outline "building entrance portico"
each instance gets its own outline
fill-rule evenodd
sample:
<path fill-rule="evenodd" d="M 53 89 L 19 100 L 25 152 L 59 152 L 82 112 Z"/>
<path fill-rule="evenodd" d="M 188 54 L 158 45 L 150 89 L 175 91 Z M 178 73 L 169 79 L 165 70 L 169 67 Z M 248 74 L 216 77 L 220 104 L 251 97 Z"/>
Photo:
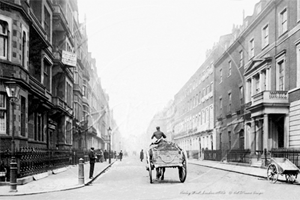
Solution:
<path fill-rule="evenodd" d="M 275 85 L 271 82 L 272 73 L 271 67 L 272 61 L 272 57 L 265 57 L 260 59 L 256 59 L 250 62 L 245 72 L 246 88 L 245 96 L 246 110 L 249 111 L 246 122 L 246 134 L 247 148 L 251 149 L 251 154 L 262 153 L 264 149 L 269 150 L 273 148 L 283 148 L 288 146 L 287 139 L 286 139 L 289 132 L 288 127 L 289 106 L 288 93 L 284 89 L 283 85 L 278 78 Z M 280 68 L 280 65 L 276 66 Z"/>
<path fill-rule="evenodd" d="M 249 109 L 251 112 L 251 118 L 246 124 L 246 128 L 249 139 L 248 147 L 251 149 L 251 155 L 260 154 L 265 150 L 263 149 L 270 150 L 273 148 L 283 148 L 287 147 L 287 140 L 286 138 L 288 134 L 288 107 L 274 107 L 274 105 L 270 105 L 268 106 L 266 105 L 262 107 L 250 107 Z"/>

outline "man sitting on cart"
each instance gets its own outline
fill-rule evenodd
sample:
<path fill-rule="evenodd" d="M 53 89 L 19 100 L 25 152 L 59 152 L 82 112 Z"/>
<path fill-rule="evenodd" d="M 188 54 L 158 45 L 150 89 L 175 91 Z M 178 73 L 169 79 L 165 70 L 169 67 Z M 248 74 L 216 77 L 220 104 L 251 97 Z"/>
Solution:
<path fill-rule="evenodd" d="M 153 143 L 151 144 L 158 144 L 161 140 L 162 138 L 166 138 L 166 136 L 161 130 L 160 132 L 160 127 L 158 126 L 157 125 L 156 130 L 153 134 L 151 138 L 152 139 L 155 137 L 157 140 Z"/>

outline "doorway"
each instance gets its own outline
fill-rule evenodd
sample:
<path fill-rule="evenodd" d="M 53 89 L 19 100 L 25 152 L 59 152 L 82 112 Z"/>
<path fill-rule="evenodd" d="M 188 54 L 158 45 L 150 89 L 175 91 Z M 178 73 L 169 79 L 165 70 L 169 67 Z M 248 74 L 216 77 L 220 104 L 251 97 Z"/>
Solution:
<path fill-rule="evenodd" d="M 271 115 L 272 126 L 269 128 L 271 128 L 270 132 L 271 130 L 272 144 L 272 148 L 284 148 L 285 141 L 284 126 L 285 115 L 279 114 L 275 114 Z"/>

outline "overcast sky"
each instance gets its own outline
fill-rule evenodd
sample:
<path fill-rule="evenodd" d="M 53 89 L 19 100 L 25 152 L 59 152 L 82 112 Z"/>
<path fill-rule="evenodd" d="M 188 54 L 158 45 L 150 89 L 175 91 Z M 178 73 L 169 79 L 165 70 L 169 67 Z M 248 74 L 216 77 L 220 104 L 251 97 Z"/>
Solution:
<path fill-rule="evenodd" d="M 102 86 L 110 96 L 110 106 L 114 111 L 115 119 L 120 126 L 120 130 L 123 135 L 138 135 L 146 132 L 147 127 L 154 114 L 165 106 L 183 86 L 204 61 L 206 50 L 211 48 L 221 35 L 230 33 L 234 24 L 242 25 L 243 9 L 246 15 L 252 15 L 255 3 L 259 0 L 78 0 L 80 19 L 86 13 L 89 51 L 96 60 L 99 75 L 101 79 Z"/>

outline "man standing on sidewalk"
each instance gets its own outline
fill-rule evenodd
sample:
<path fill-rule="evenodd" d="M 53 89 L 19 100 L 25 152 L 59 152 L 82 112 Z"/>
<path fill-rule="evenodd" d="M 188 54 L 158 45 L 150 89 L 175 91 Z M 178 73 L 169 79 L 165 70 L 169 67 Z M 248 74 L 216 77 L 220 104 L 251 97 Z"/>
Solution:
<path fill-rule="evenodd" d="M 108 158 L 108 153 L 105 149 L 104 152 L 104 159 L 105 163 Z"/>
<path fill-rule="evenodd" d="M 119 154 L 120 161 L 122 161 L 123 154 L 122 149 Z"/>
<path fill-rule="evenodd" d="M 94 153 L 94 149 L 92 146 L 91 149 L 89 153 L 90 168 L 89 178 L 92 179 L 93 177 L 94 167 L 96 159 L 95 152 Z"/>

